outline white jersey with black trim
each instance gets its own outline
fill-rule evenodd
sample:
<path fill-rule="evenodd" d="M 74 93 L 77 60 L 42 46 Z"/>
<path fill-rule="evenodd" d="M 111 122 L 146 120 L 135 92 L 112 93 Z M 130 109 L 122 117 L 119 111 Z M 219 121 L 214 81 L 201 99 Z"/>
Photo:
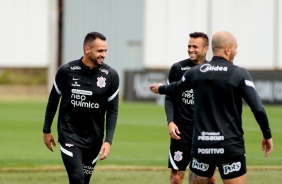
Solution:
<path fill-rule="evenodd" d="M 203 64 L 195 66 L 186 72 L 185 73 L 180 81 L 172 83 L 169 85 L 160 86 L 159 93 L 168 95 L 173 94 L 178 90 L 182 91 L 186 89 L 193 88 L 195 101 L 194 106 L 194 116 L 195 120 L 192 145 L 198 149 L 192 149 L 200 154 L 226 154 L 230 156 L 240 155 L 245 153 L 242 123 L 242 99 L 244 99 L 251 109 L 258 123 L 263 134 L 264 138 L 268 139 L 272 137 L 267 116 L 263 105 L 256 90 L 249 72 L 245 69 L 232 64 L 223 58 L 221 57 L 213 57 L 211 61 Z"/>
<path fill-rule="evenodd" d="M 106 135 L 105 142 L 113 143 L 112 141 L 116 125 L 118 113 L 119 85 L 119 77 L 117 71 L 106 64 L 96 67 L 92 70 L 83 64 L 81 58 L 63 65 L 58 69 L 52 89 L 50 93 L 46 110 L 43 132 L 47 133 L 51 132 L 51 127 L 53 119 L 56 113 L 57 108 L 60 100 L 60 108 L 58 116 L 58 138 L 60 143 L 70 143 L 82 147 L 90 148 L 97 141 L 103 141 L 104 135 L 104 127 L 106 127 Z"/>

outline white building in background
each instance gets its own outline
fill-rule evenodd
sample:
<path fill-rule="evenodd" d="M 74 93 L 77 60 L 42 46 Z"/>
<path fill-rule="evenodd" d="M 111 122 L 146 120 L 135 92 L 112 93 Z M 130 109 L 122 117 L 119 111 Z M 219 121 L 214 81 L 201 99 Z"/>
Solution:
<path fill-rule="evenodd" d="M 105 1 L 97 0 L 64 0 L 62 56 L 63 63 L 79 58 L 83 55 L 82 44 L 85 35 L 91 31 L 99 31 L 107 37 L 108 47 L 106 62 L 120 73 L 121 80 L 121 93 L 124 85 L 124 72 L 128 70 L 157 69 L 167 69 L 175 62 L 187 58 L 187 44 L 190 32 L 199 31 L 206 32 L 211 39 L 213 33 L 219 30 L 226 30 L 232 32 L 238 39 L 238 53 L 235 59 L 235 64 L 252 70 L 271 70 L 282 69 L 282 12 L 282 1 L 278 0 L 133 0 L 109 0 Z M 0 9 L 0 68 L 11 67 L 50 67 L 50 82 L 54 78 L 58 47 L 58 19 L 58 0 L 0 0 L 1 4 Z M 211 48 L 207 57 L 211 59 Z"/>
<path fill-rule="evenodd" d="M 50 62 L 56 61 L 57 47 L 57 8 L 56 0 L 0 0 L 0 27 L 1 25 L 0 34 L 0 67 L 48 67 Z"/>
<path fill-rule="evenodd" d="M 166 68 L 170 66 L 173 61 L 177 61 L 187 57 L 187 45 L 189 37 L 189 33 L 196 31 L 201 31 L 207 33 L 210 39 L 215 32 L 221 30 L 231 31 L 237 37 L 238 45 L 238 53 L 235 59 L 235 64 L 246 68 L 259 70 L 264 69 L 282 69 L 282 1 L 280 0 L 153 0 L 146 0 L 144 11 L 145 20 L 144 21 L 144 37 L 143 42 L 144 56 L 143 60 L 144 64 L 147 68 Z M 210 59 L 212 54 L 210 48 L 208 59 Z"/>

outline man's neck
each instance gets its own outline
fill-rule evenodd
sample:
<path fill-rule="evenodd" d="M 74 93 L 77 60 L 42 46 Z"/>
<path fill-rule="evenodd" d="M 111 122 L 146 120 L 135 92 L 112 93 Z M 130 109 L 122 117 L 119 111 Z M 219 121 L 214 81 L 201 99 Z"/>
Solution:
<path fill-rule="evenodd" d="M 82 61 L 84 64 L 85 65 L 89 67 L 90 69 L 91 70 L 97 66 L 88 58 L 84 57 L 83 56 Z"/>
<path fill-rule="evenodd" d="M 226 55 L 218 53 L 214 53 L 213 56 L 221 57 L 227 60 L 228 61 L 229 61 L 229 57 Z"/>
<path fill-rule="evenodd" d="M 200 60 L 192 60 L 193 63 L 197 65 L 205 63 L 206 59 L 204 58 Z"/>

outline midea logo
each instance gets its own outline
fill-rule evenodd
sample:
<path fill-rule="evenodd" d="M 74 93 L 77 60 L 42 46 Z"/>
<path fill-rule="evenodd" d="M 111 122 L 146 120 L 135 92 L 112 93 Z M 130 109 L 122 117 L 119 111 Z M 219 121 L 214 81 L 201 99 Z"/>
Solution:
<path fill-rule="evenodd" d="M 200 67 L 200 71 L 202 72 L 213 71 L 226 71 L 229 69 L 227 67 L 217 66 L 212 66 L 209 64 L 204 64 Z"/>

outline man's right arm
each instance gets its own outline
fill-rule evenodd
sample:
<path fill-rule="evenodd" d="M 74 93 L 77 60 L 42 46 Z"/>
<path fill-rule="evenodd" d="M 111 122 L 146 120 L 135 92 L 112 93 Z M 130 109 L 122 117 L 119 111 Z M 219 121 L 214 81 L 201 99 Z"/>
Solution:
<path fill-rule="evenodd" d="M 49 96 L 45 113 L 45 116 L 43 128 L 43 133 L 51 133 L 51 127 L 53 120 L 54 116 L 55 116 L 60 99 L 62 92 L 61 93 L 62 84 L 66 82 L 66 78 L 64 76 L 64 71 L 65 71 L 63 66 L 61 66 L 58 70 L 55 77 L 52 88 L 50 92 Z"/>
<path fill-rule="evenodd" d="M 166 96 L 165 99 L 165 105 L 164 103 L 165 107 L 165 111 L 167 119 L 167 120 L 168 125 L 169 123 L 174 122 L 174 117 L 173 119 L 174 115 L 174 111 L 172 98 L 170 96 Z"/>
<path fill-rule="evenodd" d="M 177 135 L 181 133 L 180 132 L 177 126 L 174 122 L 174 103 L 177 103 L 175 102 L 174 101 L 174 97 L 170 96 L 167 95 L 165 98 L 165 112 L 167 117 L 168 127 L 168 131 L 171 137 L 172 138 L 178 140 L 180 139 L 181 138 Z M 169 84 L 171 82 L 178 81 L 179 79 L 177 72 L 176 64 L 174 64 L 171 68 L 169 74 L 167 83 Z"/>
<path fill-rule="evenodd" d="M 44 124 L 43 129 L 43 133 L 51 133 L 51 127 L 54 117 L 56 113 L 60 98 L 60 93 L 59 95 L 55 87 L 55 84 L 54 84 L 50 93 L 46 109 L 45 114 Z"/>
<path fill-rule="evenodd" d="M 45 117 L 43 128 L 43 139 L 45 144 L 47 148 L 53 152 L 52 144 L 53 146 L 57 146 L 56 145 L 53 135 L 51 133 L 51 126 L 53 121 L 54 115 L 55 117 L 56 112 L 59 102 L 60 96 L 57 92 L 54 86 L 53 84 L 53 86 L 49 96 L 48 103 L 46 108 Z"/>
<path fill-rule="evenodd" d="M 173 98 L 174 97 L 166 95 L 168 96 L 165 97 L 165 111 L 167 119 L 168 124 L 172 122 L 174 122 L 174 111 Z M 167 84 L 170 84 L 172 82 L 177 81 L 179 80 L 178 76 L 177 78 L 176 63 L 171 66 L 173 67 L 171 67 L 168 75 Z"/>
<path fill-rule="evenodd" d="M 59 82 L 60 80 L 65 82 L 61 75 L 62 74 L 62 70 L 59 69 L 56 75 L 56 77 L 53 83 L 53 85 L 51 91 L 49 95 L 48 101 L 45 113 L 45 116 L 43 128 L 43 140 L 46 146 L 49 150 L 53 151 L 52 145 L 55 146 L 56 146 L 56 144 L 53 136 L 51 132 L 51 126 L 55 115 L 57 110 L 61 95 L 61 92 L 58 86 L 57 81 Z"/>

